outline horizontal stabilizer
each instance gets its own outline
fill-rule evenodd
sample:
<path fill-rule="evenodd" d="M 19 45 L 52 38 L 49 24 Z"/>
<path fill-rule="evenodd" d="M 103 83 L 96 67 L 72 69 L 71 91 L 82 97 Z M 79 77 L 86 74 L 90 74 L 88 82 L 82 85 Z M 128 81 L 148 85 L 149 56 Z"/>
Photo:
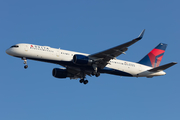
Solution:
<path fill-rule="evenodd" d="M 157 72 L 162 71 L 178 63 L 175 62 L 173 62 L 166 64 L 152 69 L 151 69 L 147 71 L 153 72 Z"/>

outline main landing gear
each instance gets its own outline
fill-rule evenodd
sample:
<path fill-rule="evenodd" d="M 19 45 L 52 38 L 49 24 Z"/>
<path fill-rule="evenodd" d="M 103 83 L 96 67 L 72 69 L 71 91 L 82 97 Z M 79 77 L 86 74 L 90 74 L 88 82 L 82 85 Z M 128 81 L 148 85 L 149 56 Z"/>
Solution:
<path fill-rule="evenodd" d="M 88 80 L 84 80 L 84 79 L 85 78 L 79 80 L 80 84 L 81 83 L 87 84 L 88 82 Z"/>
<path fill-rule="evenodd" d="M 99 74 L 97 66 L 98 65 L 94 64 L 92 66 L 94 70 L 92 73 L 93 77 L 95 75 L 97 77 L 101 76 L 100 75 L 100 72 Z"/>
<path fill-rule="evenodd" d="M 25 64 L 24 68 L 27 69 L 28 67 L 27 63 L 27 59 L 24 57 L 21 59 L 24 60 L 24 64 Z"/>
<path fill-rule="evenodd" d="M 95 75 L 97 77 L 101 76 L 100 75 L 100 73 L 98 72 L 92 72 L 93 77 Z"/>

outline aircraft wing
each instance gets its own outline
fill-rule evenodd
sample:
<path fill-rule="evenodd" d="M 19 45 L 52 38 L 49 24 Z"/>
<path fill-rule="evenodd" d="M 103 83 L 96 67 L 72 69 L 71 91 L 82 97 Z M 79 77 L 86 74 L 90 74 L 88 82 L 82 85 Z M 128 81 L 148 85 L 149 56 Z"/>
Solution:
<path fill-rule="evenodd" d="M 117 46 L 101 52 L 90 55 L 89 58 L 92 58 L 95 62 L 97 66 L 101 68 L 101 69 L 105 67 L 111 59 L 113 59 L 122 54 L 125 54 L 125 51 L 127 51 L 129 46 L 130 46 L 138 41 L 142 39 L 143 35 L 144 35 L 145 29 L 144 29 L 138 37 L 128 42 Z"/>

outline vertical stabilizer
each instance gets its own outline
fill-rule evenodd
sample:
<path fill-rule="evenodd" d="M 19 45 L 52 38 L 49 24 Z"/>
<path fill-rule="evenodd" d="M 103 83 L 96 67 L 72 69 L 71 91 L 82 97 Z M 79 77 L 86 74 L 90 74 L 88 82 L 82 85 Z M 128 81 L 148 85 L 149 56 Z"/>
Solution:
<path fill-rule="evenodd" d="M 154 69 L 154 67 L 158 67 L 159 66 L 163 56 L 166 48 L 167 46 L 167 44 L 161 43 L 157 46 L 150 52 L 142 59 L 137 63 L 141 64 L 153 67 Z"/>

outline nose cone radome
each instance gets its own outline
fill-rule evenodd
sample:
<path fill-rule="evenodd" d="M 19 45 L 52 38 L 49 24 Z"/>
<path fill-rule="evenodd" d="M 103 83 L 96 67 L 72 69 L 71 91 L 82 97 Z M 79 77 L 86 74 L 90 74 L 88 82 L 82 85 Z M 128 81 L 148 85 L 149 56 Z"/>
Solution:
<path fill-rule="evenodd" d="M 11 55 L 10 52 L 11 54 L 10 49 L 10 48 L 6 50 L 6 53 L 9 55 Z"/>
<path fill-rule="evenodd" d="M 14 54 L 14 50 L 13 52 L 12 48 L 10 48 L 6 50 L 6 53 L 9 55 L 13 56 Z"/>

